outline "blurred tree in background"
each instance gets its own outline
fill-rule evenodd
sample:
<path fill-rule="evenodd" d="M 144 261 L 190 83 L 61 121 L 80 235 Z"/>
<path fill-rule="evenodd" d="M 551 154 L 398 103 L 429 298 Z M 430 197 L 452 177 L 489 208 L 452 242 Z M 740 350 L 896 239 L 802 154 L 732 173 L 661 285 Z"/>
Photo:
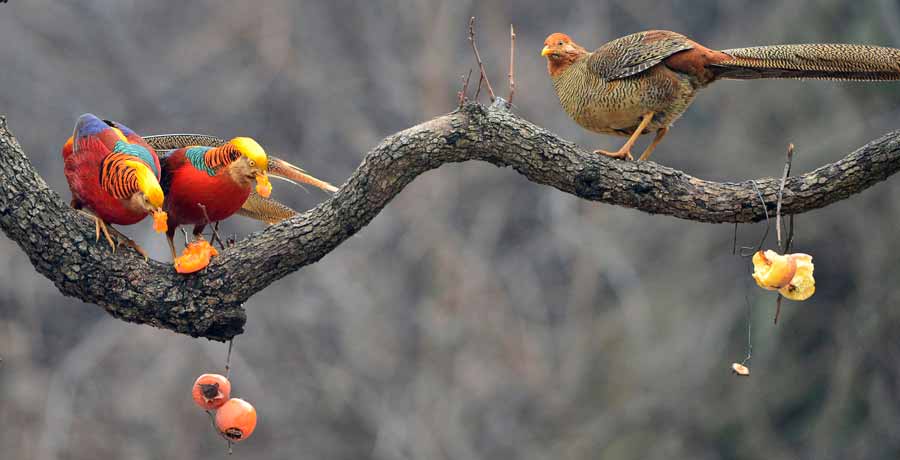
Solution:
<path fill-rule="evenodd" d="M 897 458 L 900 453 L 900 291 L 900 240 L 893 235 L 900 215 L 900 183 L 895 179 L 827 208 L 797 217 L 796 249 L 816 255 L 818 291 L 807 303 L 786 303 L 779 325 L 771 325 L 774 300 L 751 285 L 749 261 L 730 254 L 733 227 L 694 223 L 593 203 L 527 182 L 513 171 L 471 163 L 443 167 L 417 179 L 372 224 L 325 259 L 280 281 L 249 300 L 246 332 L 236 339 L 231 381 L 261 414 L 257 431 L 236 453 L 253 458 L 725 458 Z M 52 189 L 69 198 L 58 152 L 79 114 L 87 111 L 122 121 L 143 134 L 184 131 L 253 136 L 271 151 L 338 185 L 382 137 L 454 108 L 461 76 L 473 65 L 465 34 L 468 17 L 479 17 L 479 44 L 495 87 L 504 88 L 510 22 L 518 28 L 517 113 L 587 148 L 618 148 L 622 139 L 589 134 L 570 121 L 560 108 L 539 53 L 546 34 L 562 30 L 589 48 L 643 28 L 672 29 L 718 48 L 797 42 L 850 42 L 900 46 L 900 5 L 894 1 L 713 2 L 480 0 L 180 2 L 16 0 L 0 6 L 0 111 Z M 11 241 L 0 237 L 0 421 L 0 452 L 9 459 L 206 458 L 222 456 L 225 448 L 190 402 L 190 385 L 199 373 L 222 369 L 226 346 L 115 320 L 95 306 L 62 297 Z M 797 144 L 796 174 L 836 159 L 898 125 L 900 85 L 752 80 L 719 83 L 704 91 L 654 155 L 655 160 L 709 180 L 739 180 L 780 174 L 787 142 Z M 736 379 L 728 367 L 747 353 L 747 297 L 752 307 L 753 376 Z M 125 229 L 159 260 L 168 260 L 164 239 L 141 226 Z M 280 187 L 275 196 L 301 210 L 324 197 Z M 261 227 L 237 217 L 222 227 L 242 236 Z M 764 225 L 741 225 L 738 240 L 754 245 Z"/>

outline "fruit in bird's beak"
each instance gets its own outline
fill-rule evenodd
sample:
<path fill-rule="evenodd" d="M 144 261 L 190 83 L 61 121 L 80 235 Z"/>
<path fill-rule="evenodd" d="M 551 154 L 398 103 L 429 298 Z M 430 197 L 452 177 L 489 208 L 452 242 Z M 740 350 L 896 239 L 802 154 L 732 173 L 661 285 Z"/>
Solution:
<path fill-rule="evenodd" d="M 756 252 L 752 259 L 754 270 L 752 276 L 758 285 L 763 288 L 769 290 L 776 290 L 788 285 L 794 277 L 797 267 L 795 259 L 787 255 L 780 255 L 771 250 Z"/>
<path fill-rule="evenodd" d="M 263 174 L 260 174 L 256 176 L 257 183 L 256 190 L 258 194 L 264 198 L 268 198 L 270 196 L 272 188 L 267 175 Z"/>
<path fill-rule="evenodd" d="M 200 407 L 206 410 L 217 409 L 226 403 L 230 397 L 231 384 L 227 378 L 219 374 L 202 374 L 195 382 L 192 389 L 192 396 L 196 404 Z"/>
<path fill-rule="evenodd" d="M 199 240 L 190 243 L 181 256 L 175 259 L 174 264 L 175 268 L 178 273 L 185 274 L 193 273 L 203 269 L 208 265 L 212 256 L 218 256 L 217 250 L 205 240 Z"/>
<path fill-rule="evenodd" d="M 785 297 L 791 300 L 799 301 L 806 300 L 814 294 L 815 290 L 815 281 L 813 276 L 814 266 L 811 255 L 800 253 L 788 255 L 795 261 L 796 266 L 796 270 L 794 275 L 789 284 L 778 290 Z"/>
<path fill-rule="evenodd" d="M 167 213 L 161 210 L 158 210 L 152 213 L 153 223 L 153 229 L 158 233 L 163 233 L 167 231 Z"/>
<path fill-rule="evenodd" d="M 239 398 L 232 398 L 219 408 L 216 414 L 215 420 L 217 429 L 230 440 L 234 442 L 238 442 L 248 438 L 254 431 L 257 421 L 257 415 L 254 407 L 249 403 Z"/>

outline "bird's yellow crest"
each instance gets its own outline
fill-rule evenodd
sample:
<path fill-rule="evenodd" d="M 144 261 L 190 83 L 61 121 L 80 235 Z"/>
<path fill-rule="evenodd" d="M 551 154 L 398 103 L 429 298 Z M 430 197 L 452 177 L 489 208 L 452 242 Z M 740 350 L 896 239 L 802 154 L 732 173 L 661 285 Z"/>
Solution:
<path fill-rule="evenodd" d="M 156 177 L 149 167 L 143 162 L 136 160 L 125 160 L 124 163 L 134 171 L 138 187 L 143 194 L 148 198 L 150 204 L 158 208 L 162 207 L 164 199 L 164 195 L 160 185 Z"/>
<path fill-rule="evenodd" d="M 261 171 L 266 172 L 268 169 L 267 155 L 263 149 L 254 139 L 247 137 L 236 137 L 229 142 L 243 155 L 253 162 Z"/>

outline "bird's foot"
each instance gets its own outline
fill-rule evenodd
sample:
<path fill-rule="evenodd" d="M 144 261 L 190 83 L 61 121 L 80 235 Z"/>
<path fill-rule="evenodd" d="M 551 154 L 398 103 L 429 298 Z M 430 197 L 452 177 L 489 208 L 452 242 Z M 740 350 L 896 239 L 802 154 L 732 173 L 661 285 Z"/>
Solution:
<path fill-rule="evenodd" d="M 624 150 L 620 149 L 619 151 L 613 152 L 598 149 L 594 151 L 594 153 L 606 156 L 613 158 L 622 159 L 632 160 L 634 159 L 631 154 L 630 149 Z"/>
<path fill-rule="evenodd" d="M 181 256 L 177 257 L 174 261 L 174 266 L 177 272 L 183 274 L 193 273 L 203 269 L 208 265 L 212 256 L 218 256 L 218 251 L 204 239 L 200 235 L 196 240 L 188 244 Z"/>
<path fill-rule="evenodd" d="M 77 209 L 78 212 L 94 221 L 95 225 L 95 242 L 100 240 L 101 233 L 104 235 L 111 248 L 112 252 L 115 253 L 117 247 L 109 233 L 108 227 L 102 219 L 90 212 L 83 209 Z"/>
<path fill-rule="evenodd" d="M 135 242 L 111 226 L 108 226 L 109 233 L 116 237 L 117 246 L 123 246 L 130 247 L 133 249 L 143 257 L 146 262 L 148 260 L 148 256 L 144 250 Z"/>

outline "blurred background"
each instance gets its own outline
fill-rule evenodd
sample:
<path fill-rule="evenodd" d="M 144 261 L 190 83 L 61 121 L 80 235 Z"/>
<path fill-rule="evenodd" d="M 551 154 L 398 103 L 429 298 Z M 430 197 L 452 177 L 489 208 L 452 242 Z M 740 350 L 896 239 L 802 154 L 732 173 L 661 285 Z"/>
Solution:
<path fill-rule="evenodd" d="M 321 261 L 280 281 L 248 301 L 246 332 L 235 340 L 231 374 L 234 393 L 256 405 L 261 420 L 254 436 L 236 447 L 235 458 L 309 459 L 594 459 L 899 458 L 900 441 L 900 240 L 894 235 L 900 218 L 900 180 L 895 178 L 825 209 L 797 216 L 796 250 L 815 255 L 817 292 L 808 302 L 784 304 L 780 323 L 773 327 L 775 296 L 752 285 L 749 260 L 732 255 L 733 226 L 700 224 L 589 202 L 528 182 L 511 170 L 471 163 L 443 167 L 418 178 L 364 230 Z M 476 14 L 479 44 L 495 89 L 505 95 L 509 23 L 518 31 L 516 113 L 586 148 L 617 148 L 623 139 L 591 134 L 572 123 L 559 106 L 539 51 L 547 34 L 562 30 L 590 49 L 627 33 L 654 28 L 672 29 L 715 48 L 798 42 L 852 42 L 900 46 L 900 4 L 895 1 L 763 1 L 747 2 L 620 0 L 556 2 L 532 0 L 260 1 L 11 1 L 0 8 L 0 111 L 49 186 L 69 200 L 59 150 L 81 112 L 125 122 L 140 133 L 189 132 L 255 137 L 269 151 L 301 165 L 319 177 L 339 185 L 383 137 L 454 109 L 461 78 L 474 64 L 466 37 L 467 19 Z M 98 307 L 61 296 L 11 240 L 1 237 L 0 250 L 0 451 L 4 459 L 221 459 L 227 448 L 189 397 L 190 384 L 202 372 L 223 371 L 227 346 L 115 320 Z M 705 179 L 733 181 L 780 175 L 787 143 L 796 143 L 795 174 L 829 163 L 900 125 L 900 84 L 775 81 L 725 82 L 704 90 L 654 155 L 655 160 Z M 144 224 L 124 229 L 160 260 L 169 260 L 164 240 Z M 309 209 L 327 197 L 280 184 L 274 195 L 298 209 Z M 748 354 L 748 320 L 752 326 L 751 377 L 732 376 L 731 365 Z M 224 232 L 244 236 L 262 226 L 238 216 L 224 224 Z M 740 225 L 738 244 L 757 245 L 765 225 Z"/>

